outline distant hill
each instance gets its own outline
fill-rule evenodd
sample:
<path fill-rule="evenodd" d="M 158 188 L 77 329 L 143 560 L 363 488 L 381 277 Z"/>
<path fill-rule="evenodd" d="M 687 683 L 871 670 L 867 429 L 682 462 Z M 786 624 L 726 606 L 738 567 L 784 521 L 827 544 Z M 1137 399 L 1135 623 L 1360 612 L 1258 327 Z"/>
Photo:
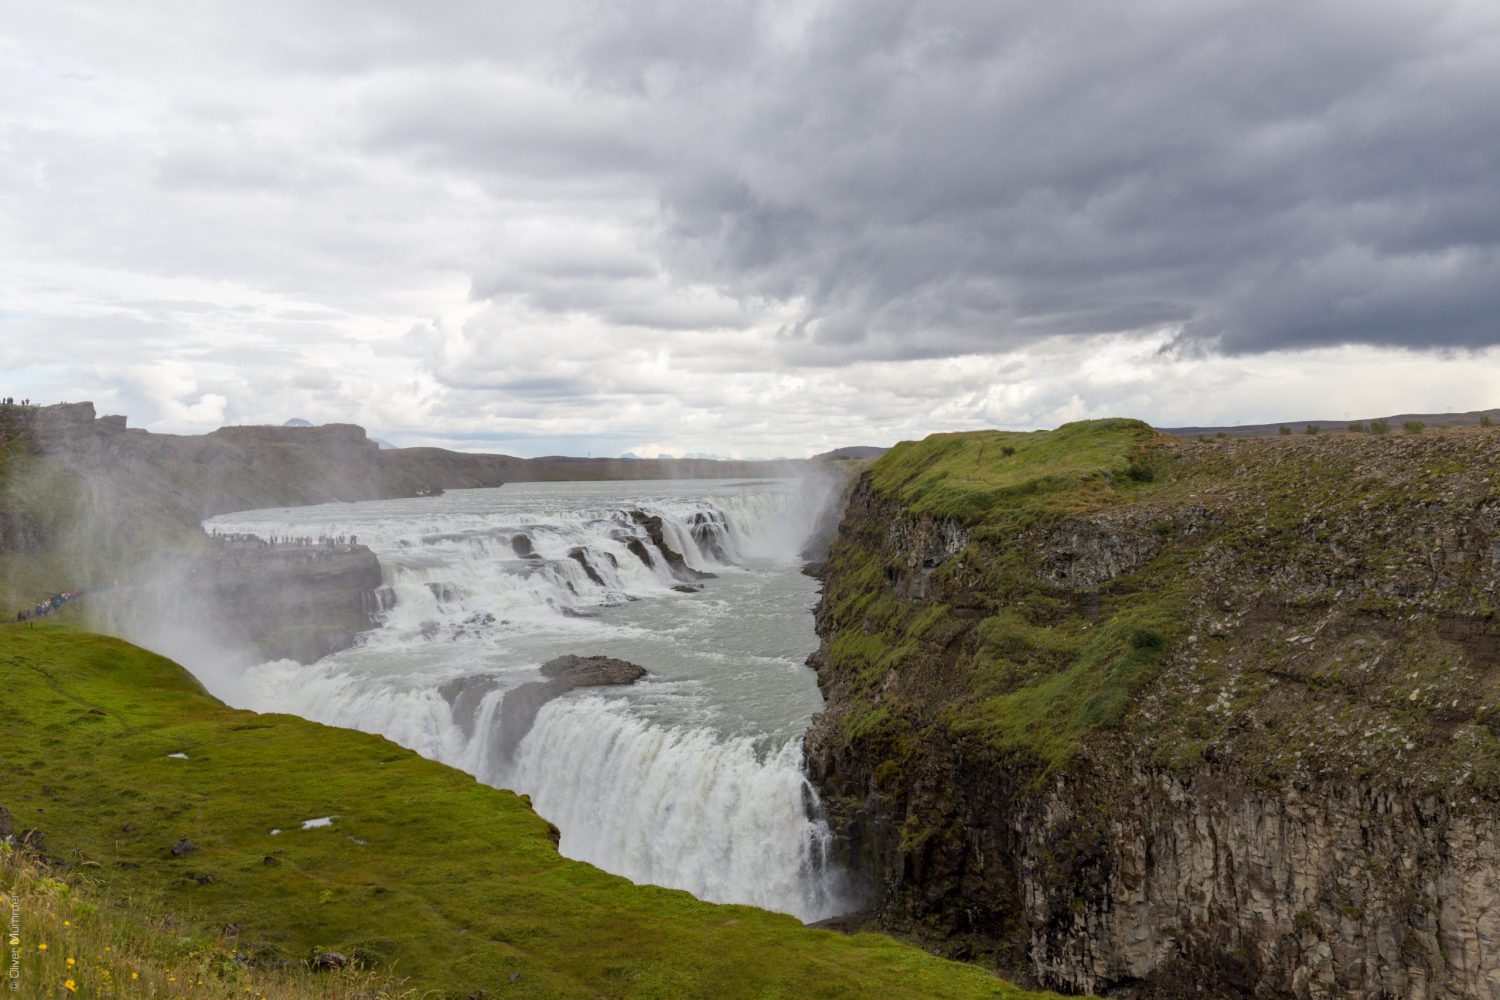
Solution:
<path fill-rule="evenodd" d="M 303 418 L 297 417 L 286 420 L 282 426 L 289 427 L 300 427 L 304 428 L 316 426 L 313 423 Z"/>
<path fill-rule="evenodd" d="M 1162 432 L 1184 438 L 1223 434 L 1234 437 L 1253 437 L 1279 435 L 1284 425 L 1294 434 L 1306 433 L 1309 424 L 1324 432 L 1346 431 L 1351 424 L 1367 426 L 1374 420 L 1384 419 L 1394 431 L 1409 421 L 1419 421 L 1429 427 L 1450 426 L 1456 427 L 1481 425 L 1481 417 L 1487 416 L 1500 424 L 1500 408 L 1475 411 L 1439 413 L 1410 413 L 1376 417 L 1364 417 L 1345 419 L 1319 419 L 1283 421 L 1275 423 L 1221 426 L 1159 428 Z"/>
<path fill-rule="evenodd" d="M 383 448 L 358 425 L 333 423 L 316 426 L 228 426 L 204 435 L 162 435 L 128 427 L 125 416 L 97 417 L 91 402 L 43 407 L 0 407 L 0 443 L 25 439 L 32 450 L 86 477 L 98 492 L 117 494 L 116 506 L 152 519 L 169 514 L 188 521 L 234 510 L 419 495 L 434 489 L 480 488 L 532 481 L 751 478 L 793 475 L 806 466 L 802 461 L 721 461 L 701 459 L 522 458 L 506 455 L 457 452 L 431 447 Z M 9 532 L 0 516 L 0 540 Z"/>
<path fill-rule="evenodd" d="M 812 456 L 811 461 L 824 461 L 842 459 L 867 459 L 876 458 L 886 453 L 890 448 L 871 446 L 846 446 Z"/>

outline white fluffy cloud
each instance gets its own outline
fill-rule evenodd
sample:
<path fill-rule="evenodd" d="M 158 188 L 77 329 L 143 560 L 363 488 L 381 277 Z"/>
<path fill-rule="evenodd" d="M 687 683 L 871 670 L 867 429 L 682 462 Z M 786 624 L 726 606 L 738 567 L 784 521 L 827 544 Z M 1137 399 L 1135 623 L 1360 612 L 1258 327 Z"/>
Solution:
<path fill-rule="evenodd" d="M 300 2 L 105 5 L 56 0 L 12 5 L 0 45 L 0 389 L 44 400 L 89 398 L 157 430 L 206 430 L 223 422 L 358 421 L 388 440 L 530 454 L 647 452 L 788 455 L 974 426 L 1034 427 L 1084 416 L 1132 414 L 1166 426 L 1487 407 L 1500 374 L 1500 171 L 1500 12 L 1471 3 L 1250 2 L 1038 5 L 827 0 L 518 5 Z"/>

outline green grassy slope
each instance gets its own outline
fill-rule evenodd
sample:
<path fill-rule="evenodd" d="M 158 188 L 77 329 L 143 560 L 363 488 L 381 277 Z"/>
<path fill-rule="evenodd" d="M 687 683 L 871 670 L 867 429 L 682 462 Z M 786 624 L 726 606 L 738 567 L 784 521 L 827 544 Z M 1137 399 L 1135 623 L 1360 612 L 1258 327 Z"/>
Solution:
<path fill-rule="evenodd" d="M 911 512 L 958 520 L 970 524 L 999 524 L 1048 512 L 1077 512 L 1118 497 L 1120 485 L 1148 481 L 1155 476 L 1148 454 L 1159 435 L 1144 422 L 1126 419 L 1077 421 L 1050 431 L 1022 432 L 983 431 L 934 434 L 920 441 L 903 441 L 875 462 L 870 474 L 875 491 L 898 497 Z"/>
<path fill-rule="evenodd" d="M 1169 577 L 1151 588 L 1133 588 L 1105 597 L 1095 616 L 1077 616 L 1068 601 L 1038 585 L 1035 555 L 1021 538 L 1044 532 L 1048 526 L 1138 500 L 1158 490 L 1162 461 L 1158 436 L 1149 426 L 1134 420 L 1093 420 L 1066 425 L 1053 431 L 1021 433 L 991 431 L 941 435 L 899 444 L 871 467 L 868 485 L 876 503 L 894 500 L 911 516 L 950 520 L 968 531 L 975 544 L 931 573 L 934 592 L 965 603 L 962 613 L 934 600 L 903 600 L 888 582 L 919 571 L 893 560 L 883 520 L 863 527 L 846 519 L 845 536 L 832 552 L 825 600 L 820 612 L 835 699 L 843 708 L 847 736 L 884 743 L 893 782 L 915 747 L 909 729 L 915 719 L 1053 764 L 1067 760 L 1090 730 L 1113 723 L 1159 662 L 1180 617 L 1180 591 Z M 931 670 L 912 668 L 916 661 L 930 662 Z"/>
<path fill-rule="evenodd" d="M 267 961 L 305 959 L 313 949 L 334 949 L 445 995 L 576 997 L 1005 997 L 1026 995 L 974 967 L 954 964 L 881 936 L 809 930 L 792 918 L 744 907 L 708 905 L 678 891 L 639 886 L 556 854 L 547 824 L 520 799 L 368 734 L 332 729 L 292 717 L 234 711 L 213 700 L 180 666 L 123 642 L 46 624 L 0 627 L 0 690 L 5 693 L 0 735 L 0 802 L 14 813 L 17 829 L 40 828 L 49 854 L 90 870 L 117 901 L 151 898 L 209 929 L 238 924 L 240 948 Z M 330 827 L 301 830 L 303 820 L 337 816 Z M 197 848 L 178 857 L 170 849 L 183 838 Z"/>
<path fill-rule="evenodd" d="M 1205 752 L 1243 764 L 1255 780 L 1314 766 L 1331 773 L 1379 770 L 1409 743 L 1431 756 L 1422 774 L 1491 773 L 1487 722 L 1500 698 L 1491 634 L 1494 604 L 1492 532 L 1500 494 L 1489 471 L 1500 458 L 1500 433 L 1474 429 L 1410 435 L 1331 434 L 1195 443 L 1164 438 L 1137 421 L 1101 420 L 1069 424 L 1050 432 L 945 434 L 899 445 L 872 466 L 862 495 L 870 514 L 845 521 L 819 613 L 829 666 L 822 679 L 847 737 L 876 747 L 893 787 L 931 731 L 1036 765 L 1039 773 L 1067 765 L 1090 740 L 1111 735 L 1165 763 L 1195 764 Z M 904 563 L 888 529 L 893 517 L 950 521 L 969 533 L 964 550 L 929 571 Z M 1050 575 L 1075 559 L 1109 572 L 1096 584 L 1083 584 Z M 907 584 L 926 574 L 920 597 Z"/>

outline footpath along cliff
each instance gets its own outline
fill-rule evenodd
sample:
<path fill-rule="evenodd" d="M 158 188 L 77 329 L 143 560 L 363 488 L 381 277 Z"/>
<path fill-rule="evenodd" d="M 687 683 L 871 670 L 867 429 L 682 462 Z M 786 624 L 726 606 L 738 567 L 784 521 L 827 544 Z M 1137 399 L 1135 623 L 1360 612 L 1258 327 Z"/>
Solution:
<path fill-rule="evenodd" d="M 1475 430 L 1390 435 L 1344 434 L 1185 443 L 1132 421 L 1091 421 L 1033 434 L 949 434 L 897 446 L 859 480 L 826 565 L 815 664 L 828 705 L 807 736 L 809 768 L 831 811 L 843 853 L 868 884 L 872 925 L 912 933 L 947 953 L 990 961 L 1048 987 L 1127 996 L 1500 997 L 1500 622 L 1494 617 L 1500 571 L 1500 434 Z"/>

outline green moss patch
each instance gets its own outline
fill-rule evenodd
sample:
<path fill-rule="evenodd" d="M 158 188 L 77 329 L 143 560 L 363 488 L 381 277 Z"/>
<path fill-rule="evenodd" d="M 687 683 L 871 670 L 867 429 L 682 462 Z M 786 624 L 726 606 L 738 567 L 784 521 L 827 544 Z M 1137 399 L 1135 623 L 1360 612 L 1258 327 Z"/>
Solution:
<path fill-rule="evenodd" d="M 1136 420 L 1108 419 L 1074 422 L 1053 430 L 1024 433 L 993 431 L 935 434 L 919 442 L 901 442 L 875 463 L 869 475 L 876 492 L 897 497 L 912 512 L 977 524 L 992 521 L 1010 521 L 1051 508 L 1081 513 L 1115 497 L 1123 487 L 1153 481 L 1159 473 L 1151 449 L 1159 436 L 1149 425 Z"/>

